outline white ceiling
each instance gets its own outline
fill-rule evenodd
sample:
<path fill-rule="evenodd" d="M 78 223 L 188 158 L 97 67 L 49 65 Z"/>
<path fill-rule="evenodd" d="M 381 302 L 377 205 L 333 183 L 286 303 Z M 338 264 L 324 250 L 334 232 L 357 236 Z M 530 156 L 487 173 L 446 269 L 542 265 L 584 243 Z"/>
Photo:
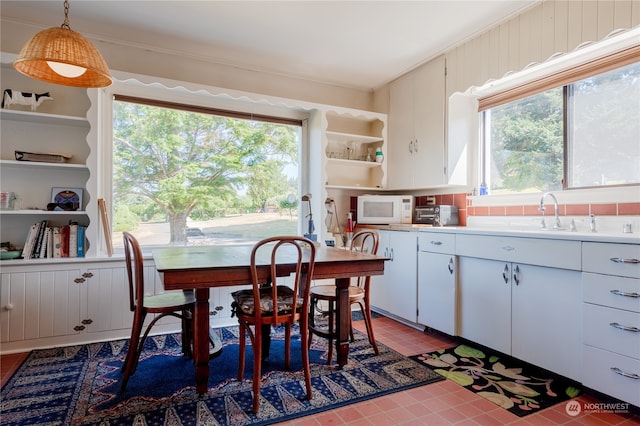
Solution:
<path fill-rule="evenodd" d="M 69 19 L 71 28 L 90 38 L 203 58 L 215 62 L 321 82 L 362 89 L 378 88 L 422 63 L 541 1 L 533 0 L 357 1 L 134 1 L 70 0 Z M 2 19 L 35 24 L 43 28 L 62 25 L 64 18 L 63 1 L 13 1 L 1 0 L 0 5 Z"/>

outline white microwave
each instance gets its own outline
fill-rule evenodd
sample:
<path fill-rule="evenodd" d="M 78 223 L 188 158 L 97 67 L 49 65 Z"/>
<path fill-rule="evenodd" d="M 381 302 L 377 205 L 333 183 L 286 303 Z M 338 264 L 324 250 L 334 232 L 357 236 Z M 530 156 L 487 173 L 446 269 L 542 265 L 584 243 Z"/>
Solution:
<path fill-rule="evenodd" d="M 364 224 L 411 224 L 414 207 L 414 197 L 409 195 L 362 195 L 357 197 L 357 223 Z"/>

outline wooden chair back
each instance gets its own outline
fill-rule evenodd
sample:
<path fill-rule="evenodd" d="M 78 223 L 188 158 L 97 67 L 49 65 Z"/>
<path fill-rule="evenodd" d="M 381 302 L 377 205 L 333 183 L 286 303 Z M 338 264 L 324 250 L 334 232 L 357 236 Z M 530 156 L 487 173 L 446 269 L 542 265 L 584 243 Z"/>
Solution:
<path fill-rule="evenodd" d="M 264 310 L 260 303 L 256 303 L 254 310 L 255 323 L 270 323 L 274 326 L 286 321 L 294 321 L 300 318 L 300 314 L 307 316 L 311 282 L 315 261 L 316 248 L 312 242 L 306 238 L 298 236 L 276 236 L 260 240 L 254 247 L 251 254 L 251 271 L 254 300 L 260 300 L 261 292 L 270 291 L 273 304 L 277 305 L 276 301 L 286 298 L 287 294 L 282 294 L 283 287 L 280 283 L 286 280 L 289 288 L 299 297 L 291 297 L 291 308 L 280 312 L 272 307 L 272 315 L 268 316 L 269 312 Z M 278 270 L 281 266 L 281 262 L 295 265 L 289 276 L 280 277 Z M 259 266 L 264 263 L 268 259 L 269 271 L 267 278 L 259 275 Z M 265 317 L 271 317 L 270 321 L 264 321 Z"/>
<path fill-rule="evenodd" d="M 130 311 L 134 312 L 137 306 L 143 307 L 144 291 L 144 284 L 143 261 L 142 251 L 138 241 L 133 235 L 128 232 L 123 232 L 123 237 L 125 257 L 129 290 Z"/>
<path fill-rule="evenodd" d="M 379 235 L 377 232 L 369 230 L 364 230 L 358 232 L 353 236 L 351 250 L 355 250 L 361 252 L 373 254 L 377 254 L 379 243 Z M 357 278 L 357 286 L 363 288 L 367 287 L 370 281 L 370 276 L 362 276 Z"/>

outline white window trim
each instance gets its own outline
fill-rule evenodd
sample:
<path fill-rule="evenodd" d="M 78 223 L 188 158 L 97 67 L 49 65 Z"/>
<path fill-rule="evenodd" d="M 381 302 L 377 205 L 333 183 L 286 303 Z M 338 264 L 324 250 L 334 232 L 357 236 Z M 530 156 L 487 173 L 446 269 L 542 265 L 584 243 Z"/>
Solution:
<path fill-rule="evenodd" d="M 509 73 L 503 78 L 491 81 L 480 87 L 471 87 L 464 93 L 456 92 L 449 99 L 449 144 L 454 143 L 459 146 L 461 142 L 451 140 L 452 135 L 466 135 L 466 149 L 469 153 L 469 164 L 467 168 L 470 177 L 467 188 L 470 193 L 478 193 L 480 184 L 479 167 L 479 146 L 480 136 L 477 103 L 479 98 L 507 90 L 563 70 L 571 68 L 640 44 L 640 26 L 629 30 L 615 31 L 601 41 L 585 43 L 569 53 L 555 55 L 545 62 L 538 64 L 531 64 L 521 71 Z M 622 202 L 640 202 L 640 187 L 636 185 L 625 187 L 574 189 L 558 191 L 562 203 L 599 203 Z M 474 206 L 503 206 L 539 203 L 540 193 L 476 196 L 467 197 Z M 465 131 L 453 129 L 453 125 L 466 127 Z M 472 105 L 476 105 L 475 112 Z"/>

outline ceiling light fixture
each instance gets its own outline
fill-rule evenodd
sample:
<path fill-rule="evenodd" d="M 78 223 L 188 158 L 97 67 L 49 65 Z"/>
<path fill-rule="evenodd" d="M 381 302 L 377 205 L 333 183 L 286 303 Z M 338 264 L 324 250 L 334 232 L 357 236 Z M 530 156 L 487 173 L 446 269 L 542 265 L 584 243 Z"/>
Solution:
<path fill-rule="evenodd" d="M 23 74 L 42 81 L 68 86 L 92 88 L 109 86 L 112 82 L 108 66 L 100 53 L 91 42 L 84 38 L 81 34 L 70 29 L 68 17 L 69 1 L 65 0 L 64 5 L 65 20 L 61 27 L 50 28 L 39 32 L 33 36 L 23 48 L 14 63 L 14 68 Z"/>

